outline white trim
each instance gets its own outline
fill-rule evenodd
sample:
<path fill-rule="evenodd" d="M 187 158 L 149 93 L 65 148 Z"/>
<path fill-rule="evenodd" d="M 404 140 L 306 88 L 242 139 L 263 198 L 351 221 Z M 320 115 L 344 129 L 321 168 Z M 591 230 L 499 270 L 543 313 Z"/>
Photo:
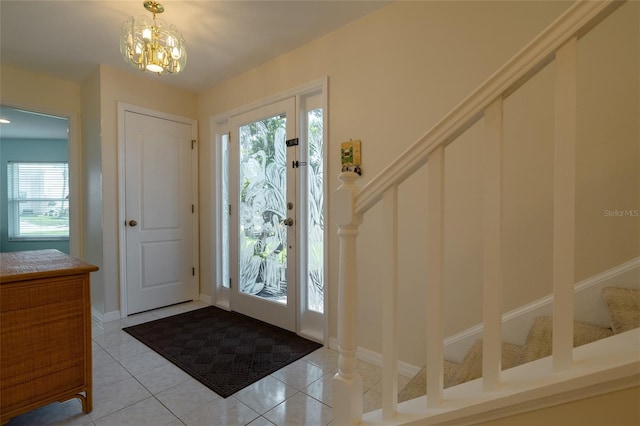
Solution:
<path fill-rule="evenodd" d="M 109 312 L 106 312 L 103 316 L 103 317 L 102 321 L 106 323 L 107 322 L 119 320 L 122 316 L 120 311 L 113 311 Z"/>
<path fill-rule="evenodd" d="M 121 311 L 113 311 L 102 314 L 96 308 L 92 306 L 92 324 L 102 329 L 104 328 L 104 323 L 112 321 L 121 320 Z"/>
<path fill-rule="evenodd" d="M 200 293 L 199 296 L 199 300 L 209 305 L 212 305 L 212 299 L 210 295 L 207 295 L 203 293 Z"/>
<path fill-rule="evenodd" d="M 197 300 L 199 296 L 199 243 L 198 172 L 198 131 L 197 120 L 190 118 L 162 112 L 121 102 L 118 102 L 117 122 L 118 128 L 118 150 L 117 154 L 118 192 L 118 226 L 119 248 L 118 256 L 119 264 L 120 304 L 119 318 L 124 318 L 128 315 L 126 279 L 126 244 L 125 231 L 122 225 L 126 219 L 125 204 L 125 174 L 124 143 L 125 139 L 124 130 L 124 116 L 127 111 L 165 120 L 191 125 L 191 138 L 196 140 L 195 146 L 192 150 L 192 198 L 194 206 L 193 226 L 192 230 L 193 236 L 193 260 L 196 273 L 193 280 L 192 299 Z"/>
<path fill-rule="evenodd" d="M 383 358 L 382 354 L 361 347 L 357 347 L 357 351 L 356 358 L 364 362 L 366 362 L 382 368 Z M 415 376 L 421 369 L 421 367 L 413 365 L 409 363 L 401 361 L 398 361 L 397 367 L 397 371 L 400 375 L 411 378 Z M 327 348 L 338 351 L 338 345 L 337 340 L 334 336 L 328 339 Z"/>
<path fill-rule="evenodd" d="M 101 329 L 104 329 L 103 316 L 96 308 L 92 306 L 91 309 L 91 317 L 92 325 L 97 327 Z"/>

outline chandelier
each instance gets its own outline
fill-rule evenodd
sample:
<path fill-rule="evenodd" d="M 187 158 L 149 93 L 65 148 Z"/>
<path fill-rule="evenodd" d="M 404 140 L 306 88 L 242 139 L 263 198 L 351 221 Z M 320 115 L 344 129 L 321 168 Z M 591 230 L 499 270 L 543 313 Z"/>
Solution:
<path fill-rule="evenodd" d="M 123 23 L 121 31 L 120 49 L 125 61 L 141 71 L 146 70 L 160 75 L 165 71 L 171 73 L 178 73 L 183 70 L 186 63 L 186 54 L 184 38 L 175 26 L 167 24 L 160 19 L 156 19 L 156 14 L 164 13 L 164 5 L 154 1 L 144 1 L 144 8 L 153 14 L 152 20 L 147 16 L 141 16 L 136 20 L 133 16 Z"/>

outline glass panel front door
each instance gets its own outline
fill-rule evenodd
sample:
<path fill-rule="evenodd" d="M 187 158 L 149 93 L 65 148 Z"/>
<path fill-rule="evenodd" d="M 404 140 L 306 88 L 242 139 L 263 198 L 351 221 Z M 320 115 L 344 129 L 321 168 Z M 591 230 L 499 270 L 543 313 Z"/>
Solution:
<path fill-rule="evenodd" d="M 280 327 L 295 331 L 296 259 L 295 244 L 296 240 L 295 193 L 296 178 L 292 163 L 296 153 L 296 146 L 287 148 L 286 141 L 294 136 L 294 98 L 235 117 L 230 120 L 231 137 L 230 152 L 230 163 L 238 166 L 230 181 L 231 231 L 230 235 L 232 256 L 230 273 L 232 285 L 232 310 L 237 311 Z"/>

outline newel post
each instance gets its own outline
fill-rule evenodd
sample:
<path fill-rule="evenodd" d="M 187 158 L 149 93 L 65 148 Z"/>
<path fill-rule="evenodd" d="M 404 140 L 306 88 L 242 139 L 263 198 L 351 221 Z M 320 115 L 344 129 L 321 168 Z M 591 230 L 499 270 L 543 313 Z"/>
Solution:
<path fill-rule="evenodd" d="M 338 226 L 338 234 L 340 243 L 339 254 L 338 310 L 337 325 L 337 332 L 339 356 L 338 361 L 338 371 L 333 379 L 333 420 L 332 424 L 337 426 L 359 424 L 362 418 L 362 379 L 356 371 L 357 331 L 357 285 L 356 262 L 356 239 L 361 219 L 354 211 L 357 188 L 355 184 L 358 175 L 353 172 L 343 172 L 338 176 L 342 183 L 334 195 L 335 215 L 335 220 Z"/>

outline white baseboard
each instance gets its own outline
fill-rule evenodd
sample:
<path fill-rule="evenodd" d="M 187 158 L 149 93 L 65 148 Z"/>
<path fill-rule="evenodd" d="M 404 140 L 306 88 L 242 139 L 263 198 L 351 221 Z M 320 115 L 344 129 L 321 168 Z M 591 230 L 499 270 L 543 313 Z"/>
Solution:
<path fill-rule="evenodd" d="M 382 354 L 360 347 L 358 347 L 356 355 L 357 359 L 364 361 L 382 368 L 382 361 L 383 359 Z M 408 377 L 414 377 L 420 370 L 422 368 L 399 360 L 398 365 L 398 374 Z M 337 338 L 329 338 L 329 349 L 338 350 Z"/>
<path fill-rule="evenodd" d="M 607 309 L 600 296 L 601 289 L 605 287 L 640 288 L 640 256 L 581 281 L 574 286 L 574 316 L 576 321 L 585 322 L 603 327 L 611 327 Z M 513 344 L 522 346 L 525 342 L 529 330 L 535 317 L 540 316 L 552 315 L 553 299 L 550 295 L 506 313 L 502 317 L 502 331 L 503 341 Z M 462 362 L 465 355 L 476 340 L 482 337 L 483 325 L 479 324 L 445 339 L 445 359 L 456 362 Z"/>
<path fill-rule="evenodd" d="M 207 305 L 212 305 L 212 300 L 211 296 L 201 293 L 199 295 L 199 300 L 203 302 L 209 304 Z"/>
<path fill-rule="evenodd" d="M 103 323 L 122 319 L 120 311 L 115 311 L 104 313 L 100 313 L 96 308 L 92 306 L 92 323 L 100 328 L 103 328 Z"/>
<path fill-rule="evenodd" d="M 104 329 L 103 315 L 100 313 L 92 306 L 92 314 L 91 318 L 92 324 L 93 325 L 100 328 L 100 329 Z"/>

